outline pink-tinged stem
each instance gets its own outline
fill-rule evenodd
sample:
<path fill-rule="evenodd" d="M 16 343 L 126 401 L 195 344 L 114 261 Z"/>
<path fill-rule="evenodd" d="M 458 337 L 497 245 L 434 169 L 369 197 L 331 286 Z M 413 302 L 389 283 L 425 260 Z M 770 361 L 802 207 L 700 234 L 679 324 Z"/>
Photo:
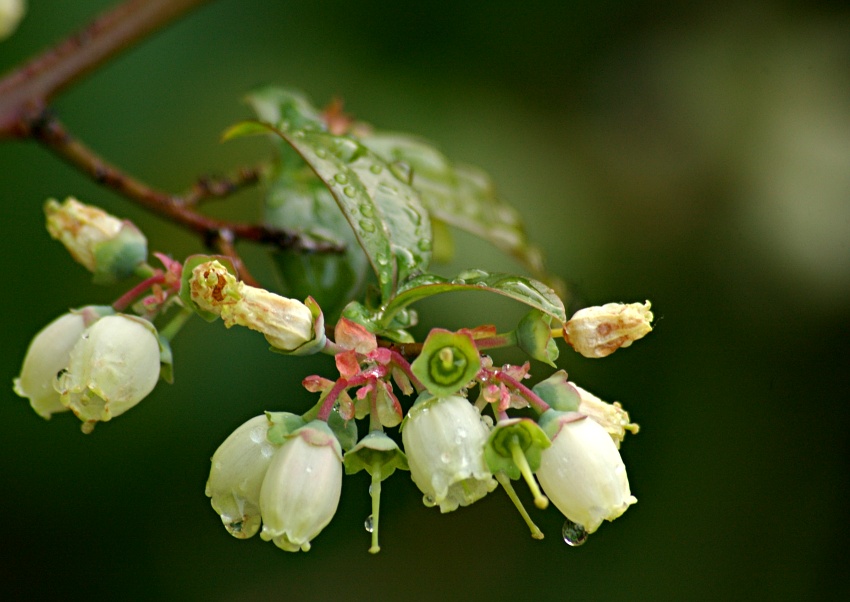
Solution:
<path fill-rule="evenodd" d="M 166 274 L 160 271 L 151 277 L 142 281 L 118 298 L 112 305 L 115 310 L 120 312 L 125 310 L 140 296 L 155 284 L 163 283 L 166 279 Z"/>
<path fill-rule="evenodd" d="M 551 408 L 547 403 L 530 389 L 515 379 L 504 372 L 499 370 L 495 372 L 494 379 L 504 383 L 520 394 L 532 407 L 536 411 L 541 414 Z"/>

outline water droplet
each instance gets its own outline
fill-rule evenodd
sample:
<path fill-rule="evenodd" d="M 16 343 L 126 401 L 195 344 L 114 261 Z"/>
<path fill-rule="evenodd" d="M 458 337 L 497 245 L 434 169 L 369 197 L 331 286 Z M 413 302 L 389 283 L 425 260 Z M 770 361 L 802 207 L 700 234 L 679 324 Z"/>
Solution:
<path fill-rule="evenodd" d="M 370 514 L 365 520 L 364 525 L 365 530 L 371 534 L 374 530 L 374 526 L 373 515 Z"/>
<path fill-rule="evenodd" d="M 367 203 L 364 203 L 359 206 L 360 213 L 365 217 L 372 217 L 374 214 L 374 210 L 373 206 Z"/>
<path fill-rule="evenodd" d="M 346 186 L 343 190 L 343 192 L 347 197 L 352 198 L 356 195 L 356 189 L 352 186 Z"/>
<path fill-rule="evenodd" d="M 377 255 L 376 260 L 379 266 L 386 266 L 389 262 L 388 256 L 386 254 L 382 253 Z"/>
<path fill-rule="evenodd" d="M 266 435 L 266 426 L 260 426 L 255 428 L 250 431 L 249 436 L 250 440 L 255 443 L 260 443 L 265 441 Z"/>
<path fill-rule="evenodd" d="M 436 505 L 436 501 L 432 496 L 428 495 L 424 495 L 423 498 L 423 504 L 427 507 L 433 507 Z"/>
<path fill-rule="evenodd" d="M 589 536 L 589 535 L 583 526 L 567 519 L 564 524 L 562 530 L 563 541 L 570 546 L 575 547 L 579 546 L 585 543 Z"/>
<path fill-rule="evenodd" d="M 342 184 L 346 184 L 348 181 L 348 176 L 343 173 L 339 173 L 335 174 L 334 179 L 337 183 Z"/>
<path fill-rule="evenodd" d="M 390 164 L 390 170 L 398 179 L 407 184 L 411 184 L 413 172 L 410 164 L 403 161 L 397 161 Z"/>
<path fill-rule="evenodd" d="M 420 250 L 421 251 L 426 252 L 430 250 L 432 242 L 428 239 L 422 238 L 417 244 L 417 245 Z"/>
<path fill-rule="evenodd" d="M 321 148 L 316 150 L 316 155 L 320 158 L 324 158 L 327 156 L 327 152 L 325 151 L 326 150 Z"/>
<path fill-rule="evenodd" d="M 369 169 L 372 173 L 378 175 L 376 174 L 380 174 L 383 168 L 380 164 L 372 164 Z"/>
<path fill-rule="evenodd" d="M 451 461 L 451 457 L 450 454 L 446 453 L 442 453 L 440 457 L 441 461 L 445 464 L 447 464 Z"/>
<path fill-rule="evenodd" d="M 333 151 L 336 156 L 342 160 L 348 162 L 353 162 L 359 157 L 362 151 L 360 146 L 356 141 L 348 139 L 342 138 L 337 141 L 336 146 Z"/>
<path fill-rule="evenodd" d="M 359 225 L 362 230 L 366 232 L 371 233 L 375 232 L 376 227 L 373 221 L 363 219 L 365 220 L 360 220 Z"/>

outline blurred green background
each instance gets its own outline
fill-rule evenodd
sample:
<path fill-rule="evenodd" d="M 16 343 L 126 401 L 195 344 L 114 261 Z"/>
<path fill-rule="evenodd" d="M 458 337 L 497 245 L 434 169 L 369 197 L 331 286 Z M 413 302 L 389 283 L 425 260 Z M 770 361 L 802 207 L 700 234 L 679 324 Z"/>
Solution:
<path fill-rule="evenodd" d="M 548 537 L 534 542 L 502 493 L 447 516 L 421 506 L 421 496 L 404 474 L 385 483 L 381 554 L 371 557 L 362 523 L 370 511 L 366 476 L 346 478 L 339 513 L 308 554 L 287 554 L 260 540 L 236 541 L 226 534 L 203 492 L 212 452 L 237 425 L 266 409 L 307 409 L 313 398 L 298 385 L 308 373 L 333 373 L 328 357 L 303 361 L 270 354 L 258 335 L 193 321 L 175 343 L 176 383 L 161 386 L 132 412 L 84 437 L 70 415 L 43 422 L 10 389 L 31 336 L 68 307 L 111 302 L 121 291 L 97 288 L 43 228 L 42 202 L 71 194 L 134 220 L 148 233 L 152 248 L 182 256 L 201 249 L 197 240 L 92 184 L 34 143 L 0 143 L 0 248 L 5 264 L 0 455 L 3 596 L 165 600 L 329 599 L 364 600 L 840 600 L 847 592 L 848 487 L 847 386 L 850 291 L 850 9 L 841 2 L 439 2 L 218 0 L 109 64 L 60 96 L 54 107 L 71 130 L 114 163 L 167 190 L 182 191 L 200 174 L 224 172 L 266 157 L 271 149 L 261 138 L 218 144 L 221 130 L 250 113 L 238 100 L 253 85 L 269 83 L 300 87 L 320 105 L 341 95 L 349 112 L 384 129 L 411 131 L 434 140 L 448 156 L 484 167 L 526 219 L 530 233 L 585 304 L 652 299 L 658 325 L 651 337 L 603 361 L 585 360 L 565 349 L 559 362 L 579 384 L 608 400 L 621 400 L 643 429 L 622 447 L 637 505 L 573 550 L 560 541 L 561 516 L 553 509 L 532 513 Z M 5 70 L 65 35 L 111 4 L 107 1 L 34 0 L 18 33 L 0 45 L 0 70 Z M 459 327 L 489 321 L 508 325 L 519 309 L 472 294 L 451 296 L 421 306 L 425 324 Z M 460 239 L 458 267 L 513 267 L 485 245 Z M 211 205 L 212 214 L 254 219 L 259 213 L 256 193 Z M 244 249 L 259 275 L 269 276 L 262 250 Z"/>

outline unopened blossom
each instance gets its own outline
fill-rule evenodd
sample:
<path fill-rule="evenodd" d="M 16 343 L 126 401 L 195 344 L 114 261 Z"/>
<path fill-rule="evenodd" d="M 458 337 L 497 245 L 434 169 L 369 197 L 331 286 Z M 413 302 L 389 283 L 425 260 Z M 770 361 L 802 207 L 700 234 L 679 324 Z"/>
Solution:
<path fill-rule="evenodd" d="M 29 399 L 31 407 L 43 418 L 49 419 L 51 414 L 68 410 L 61 402 L 59 393 L 55 389 L 57 374 L 69 365 L 71 351 L 79 340 L 87 327 L 100 316 L 98 310 L 103 308 L 86 307 L 63 315 L 49 324 L 34 337 L 26 353 L 19 377 L 14 380 L 14 390 L 18 395 Z"/>
<path fill-rule="evenodd" d="M 454 395 L 446 397 L 436 397 L 419 401 L 412 407 L 403 425 L 402 434 L 404 449 L 413 481 L 423 493 L 426 505 L 439 505 L 441 512 L 449 512 L 477 501 L 495 488 L 497 484 L 487 467 L 484 456 L 484 447 L 488 439 L 489 429 L 485 426 L 477 409 L 464 397 Z"/>
<path fill-rule="evenodd" d="M 636 303 L 629 304 L 615 303 L 585 308 L 576 312 L 566 324 L 564 330 L 564 336 L 568 343 L 578 352 L 587 358 L 600 358 L 609 355 L 621 347 L 627 347 L 647 334 L 652 330 L 651 323 L 654 317 L 650 310 L 651 304 L 647 300 L 644 304 Z"/>
<path fill-rule="evenodd" d="M 84 422 L 83 432 L 91 432 L 96 422 L 110 420 L 136 405 L 152 391 L 160 376 L 160 348 L 155 329 L 148 321 L 134 316 L 119 314 L 101 318 L 85 331 L 70 352 L 68 367 L 59 378 L 56 385 L 62 403 Z"/>
<path fill-rule="evenodd" d="M 248 285 L 238 280 L 219 261 L 208 261 L 195 267 L 189 282 L 191 298 L 201 309 L 220 316 L 226 327 L 240 325 L 262 333 L 273 347 L 286 351 L 294 350 L 315 338 L 313 316 L 310 310 L 304 303 L 275 294 L 264 289 Z"/>
<path fill-rule="evenodd" d="M 639 430 L 639 424 L 631 423 L 629 415 L 619 402 L 610 403 L 606 402 L 575 384 L 571 383 L 580 395 L 580 401 L 577 411 L 589 417 L 601 425 L 609 434 L 618 449 L 624 438 L 626 431 L 636 434 Z"/>
<path fill-rule="evenodd" d="M 0 40 L 10 36 L 17 28 L 26 11 L 26 0 L 0 0 Z"/>
<path fill-rule="evenodd" d="M 220 516 L 225 527 L 230 534 L 241 539 L 252 537 L 259 530 L 261 521 L 260 502 L 261 487 L 273 455 L 277 447 L 268 441 L 266 435 L 270 425 L 265 414 L 250 419 L 234 431 L 218 448 L 211 459 L 211 469 L 205 492 L 211 499 L 211 505 Z"/>
<path fill-rule="evenodd" d="M 309 551 L 311 542 L 332 519 L 336 511 L 340 497 L 343 471 L 341 447 L 325 422 L 313 421 L 292 434 L 275 453 L 265 475 L 260 494 L 260 505 L 263 523 L 261 538 L 267 541 L 271 540 L 280 548 L 286 551 Z"/>
<path fill-rule="evenodd" d="M 62 205 L 52 198 L 45 203 L 46 224 L 49 234 L 63 244 L 75 260 L 95 275 L 95 281 L 109 283 L 131 275 L 138 266 L 147 259 L 147 241 L 143 234 L 130 221 L 120 220 L 97 207 L 87 205 L 70 196 Z"/>
<path fill-rule="evenodd" d="M 536 473 L 538 481 L 551 502 L 571 521 L 583 527 L 587 533 L 595 532 L 604 520 L 612 521 L 624 513 L 629 506 L 637 501 L 631 494 L 625 467 L 616 446 L 606 430 L 595 421 L 573 413 L 562 413 L 551 420 L 544 428 L 552 440 L 552 445 L 542 451 L 540 465 Z"/>

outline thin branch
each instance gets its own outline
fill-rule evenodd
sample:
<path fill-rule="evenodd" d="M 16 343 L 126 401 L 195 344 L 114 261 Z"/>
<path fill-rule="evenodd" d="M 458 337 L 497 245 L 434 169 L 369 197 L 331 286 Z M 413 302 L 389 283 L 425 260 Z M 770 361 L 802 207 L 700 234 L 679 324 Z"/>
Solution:
<path fill-rule="evenodd" d="M 258 182 L 261 175 L 261 167 L 245 167 L 240 169 L 232 177 L 200 177 L 191 188 L 181 198 L 184 206 L 193 207 L 207 200 L 223 198 L 231 195 Z"/>
<path fill-rule="evenodd" d="M 211 243 L 223 237 L 273 245 L 279 248 L 299 251 L 333 253 L 343 251 L 339 247 L 302 237 L 298 234 L 257 224 L 224 221 L 212 218 L 198 213 L 189 207 L 180 197 L 153 188 L 110 164 L 72 136 L 62 124 L 52 115 L 46 113 L 30 124 L 30 136 L 100 184 L 110 188 L 146 209 L 202 236 L 206 242 Z"/>
<path fill-rule="evenodd" d="M 239 277 L 244 283 L 251 286 L 260 287 L 260 283 L 252 276 L 247 267 L 236 250 L 234 243 L 232 231 L 227 230 L 220 230 L 215 233 L 215 239 L 208 242 L 208 246 L 215 248 L 220 253 L 230 258 Z"/>
<path fill-rule="evenodd" d="M 33 116 L 43 111 L 51 97 L 116 55 L 189 11 L 211 0 L 129 0 L 100 15 L 86 27 L 7 74 L 0 82 L 0 139 L 14 137 L 27 137 L 29 133 L 26 126 Z"/>

